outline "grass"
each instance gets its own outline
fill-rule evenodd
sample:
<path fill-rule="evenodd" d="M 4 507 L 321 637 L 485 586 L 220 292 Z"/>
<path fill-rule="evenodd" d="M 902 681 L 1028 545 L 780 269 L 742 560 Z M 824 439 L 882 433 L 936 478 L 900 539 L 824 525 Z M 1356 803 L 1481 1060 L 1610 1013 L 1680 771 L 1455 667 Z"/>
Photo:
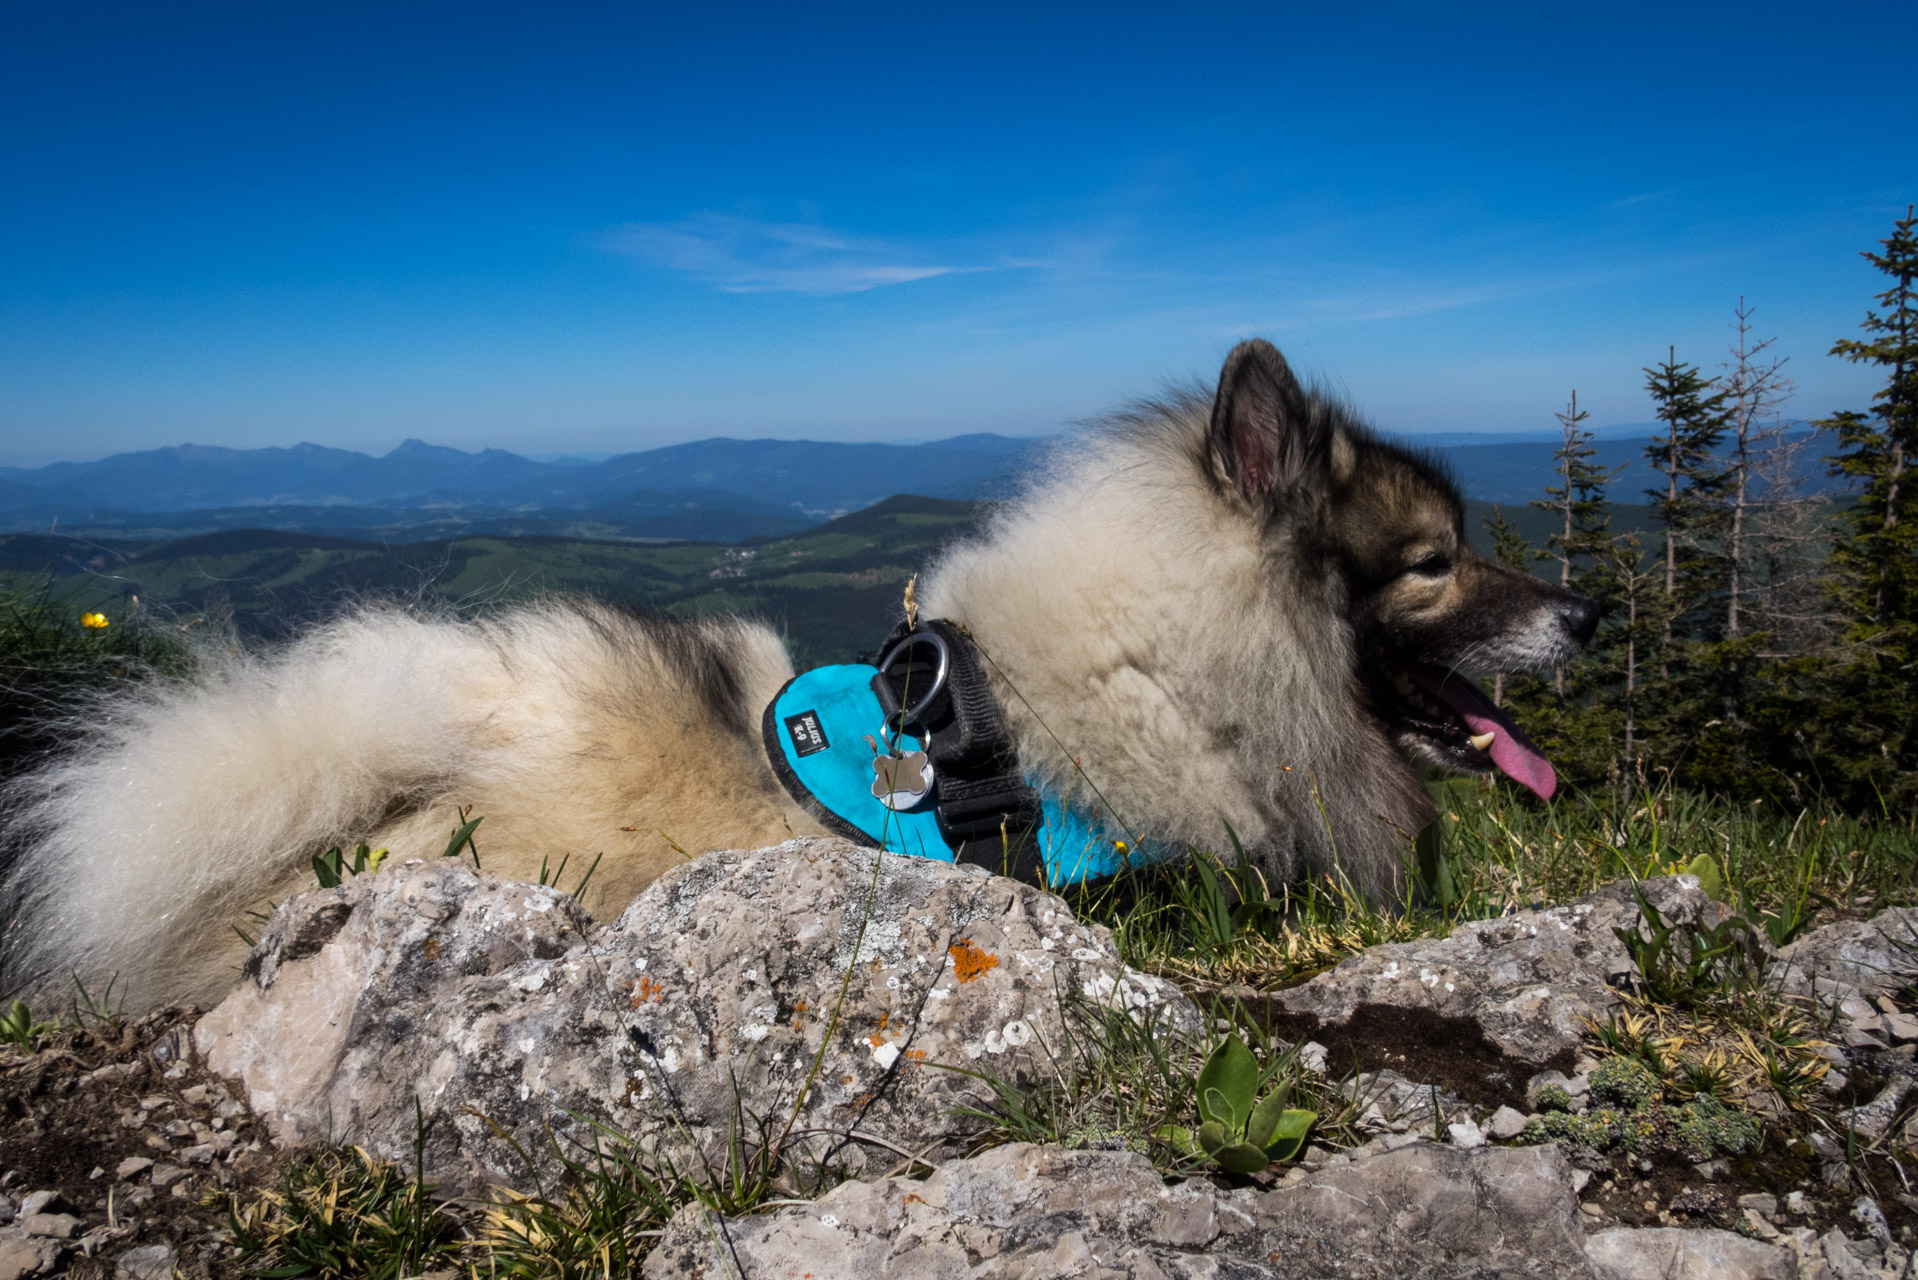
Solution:
<path fill-rule="evenodd" d="M 1241 858 L 1196 853 L 1185 863 L 1136 871 L 1108 886 L 1065 892 L 1078 915 L 1108 926 L 1127 962 L 1201 993 L 1248 985 L 1265 991 L 1297 983 L 1372 945 L 1444 935 L 1457 923 L 1570 901 L 1612 883 L 1677 873 L 1703 854 L 1715 859 L 1736 908 L 1777 945 L 1842 915 L 1864 915 L 1886 906 L 1918 904 L 1918 814 L 1888 815 L 1868 821 L 1817 808 L 1787 814 L 1764 804 L 1735 804 L 1694 794 L 1653 789 L 1566 795 L 1546 805 L 1513 799 L 1510 790 L 1458 780 L 1437 786 L 1448 901 L 1396 914 L 1361 900 L 1336 874 L 1275 888 Z"/>

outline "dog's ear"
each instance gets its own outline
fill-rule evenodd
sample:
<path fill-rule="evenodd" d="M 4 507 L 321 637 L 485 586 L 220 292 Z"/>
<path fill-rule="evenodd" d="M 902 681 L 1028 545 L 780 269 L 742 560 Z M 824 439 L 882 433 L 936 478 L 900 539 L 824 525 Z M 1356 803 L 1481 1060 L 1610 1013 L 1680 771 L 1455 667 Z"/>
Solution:
<path fill-rule="evenodd" d="M 1325 477 L 1333 436 L 1325 415 L 1313 412 L 1313 405 L 1278 350 L 1262 339 L 1242 341 L 1227 357 L 1220 378 L 1210 424 L 1210 449 L 1225 480 L 1254 502 L 1293 494 Z"/>

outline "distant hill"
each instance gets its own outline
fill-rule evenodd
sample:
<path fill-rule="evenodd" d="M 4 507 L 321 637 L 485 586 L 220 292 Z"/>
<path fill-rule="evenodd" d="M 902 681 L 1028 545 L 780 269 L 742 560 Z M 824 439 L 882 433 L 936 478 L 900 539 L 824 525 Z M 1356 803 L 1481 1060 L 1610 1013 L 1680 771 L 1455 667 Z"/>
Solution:
<path fill-rule="evenodd" d="M 796 530 L 907 491 L 952 498 L 975 498 L 1015 471 L 1036 442 L 979 433 L 921 445 L 713 439 L 586 462 L 539 462 L 497 449 L 471 453 L 409 440 L 383 457 L 313 445 L 245 450 L 188 445 L 30 469 L 0 467 L 0 529 L 47 530 L 59 524 L 102 536 L 166 537 L 245 527 L 357 532 L 412 540 L 487 532 L 640 538 L 745 538 Z"/>
<path fill-rule="evenodd" d="M 318 446 L 248 450 L 184 446 L 32 469 L 0 468 L 0 531 L 69 532 L 93 538 L 162 540 L 244 529 L 357 537 L 385 543 L 435 542 L 474 536 L 547 537 L 617 541 L 688 540 L 723 542 L 788 535 L 903 492 L 948 499 L 989 498 L 1007 493 L 1045 445 L 1044 441 L 980 434 L 915 445 L 714 439 L 589 461 L 542 462 L 497 450 L 468 453 L 409 440 L 382 458 Z M 1467 498 L 1521 509 L 1553 481 L 1554 440 L 1449 433 L 1406 441 L 1437 454 L 1458 478 Z M 1645 458 L 1646 437 L 1600 439 L 1596 463 L 1621 470 L 1608 489 L 1617 502 L 1639 504 L 1660 479 Z"/>
<path fill-rule="evenodd" d="M 625 543 L 575 537 L 475 535 L 394 544 L 282 530 L 231 530 L 182 539 L 98 539 L 34 533 L 0 537 L 0 581 L 51 575 L 65 604 L 76 612 L 104 604 L 117 613 L 136 595 L 144 608 L 190 627 L 196 618 L 232 622 L 241 632 L 272 638 L 362 600 L 434 600 L 458 604 L 498 603 L 549 591 L 579 592 L 683 614 L 754 613 L 782 627 L 802 664 L 844 660 L 876 643 L 896 619 L 905 580 L 928 567 L 943 544 L 976 528 L 984 503 L 897 495 L 858 512 L 792 534 L 734 542 Z M 1549 513 L 1516 506 L 1505 512 L 1540 546 L 1553 521 Z M 1614 512 L 1616 529 L 1649 527 L 1649 509 L 1635 506 Z M 1467 529 L 1480 545 L 1488 503 L 1468 505 Z"/>

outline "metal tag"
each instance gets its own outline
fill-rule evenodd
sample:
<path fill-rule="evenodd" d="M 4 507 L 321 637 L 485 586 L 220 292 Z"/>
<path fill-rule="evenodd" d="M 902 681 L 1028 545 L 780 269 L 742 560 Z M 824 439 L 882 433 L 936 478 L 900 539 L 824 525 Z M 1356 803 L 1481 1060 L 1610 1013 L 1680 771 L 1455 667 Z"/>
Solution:
<path fill-rule="evenodd" d="M 871 793 L 880 803 L 897 812 L 913 808 L 926 798 L 933 787 L 934 770 L 925 751 L 917 750 L 900 755 L 879 755 L 872 761 L 876 776 Z"/>

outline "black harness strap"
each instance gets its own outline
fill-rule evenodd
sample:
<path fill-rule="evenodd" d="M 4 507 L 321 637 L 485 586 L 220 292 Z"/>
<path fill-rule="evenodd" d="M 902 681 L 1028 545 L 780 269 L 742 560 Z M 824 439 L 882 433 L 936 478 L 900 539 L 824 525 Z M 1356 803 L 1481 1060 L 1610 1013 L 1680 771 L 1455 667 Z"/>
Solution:
<path fill-rule="evenodd" d="M 873 665 L 907 639 L 929 633 L 944 641 L 949 657 L 946 682 L 916 719 L 932 735 L 928 750 L 935 777 L 935 811 L 940 831 L 959 862 L 984 866 L 996 873 L 1042 885 L 1043 867 L 1036 834 L 1043 820 L 1038 792 L 1026 784 L 1003 714 L 974 647 L 963 629 L 935 618 L 913 629 L 901 621 L 877 653 L 861 659 Z M 932 685 L 937 668 L 935 647 L 928 643 L 911 645 L 872 680 L 872 687 L 889 719 L 922 699 L 922 691 Z"/>

